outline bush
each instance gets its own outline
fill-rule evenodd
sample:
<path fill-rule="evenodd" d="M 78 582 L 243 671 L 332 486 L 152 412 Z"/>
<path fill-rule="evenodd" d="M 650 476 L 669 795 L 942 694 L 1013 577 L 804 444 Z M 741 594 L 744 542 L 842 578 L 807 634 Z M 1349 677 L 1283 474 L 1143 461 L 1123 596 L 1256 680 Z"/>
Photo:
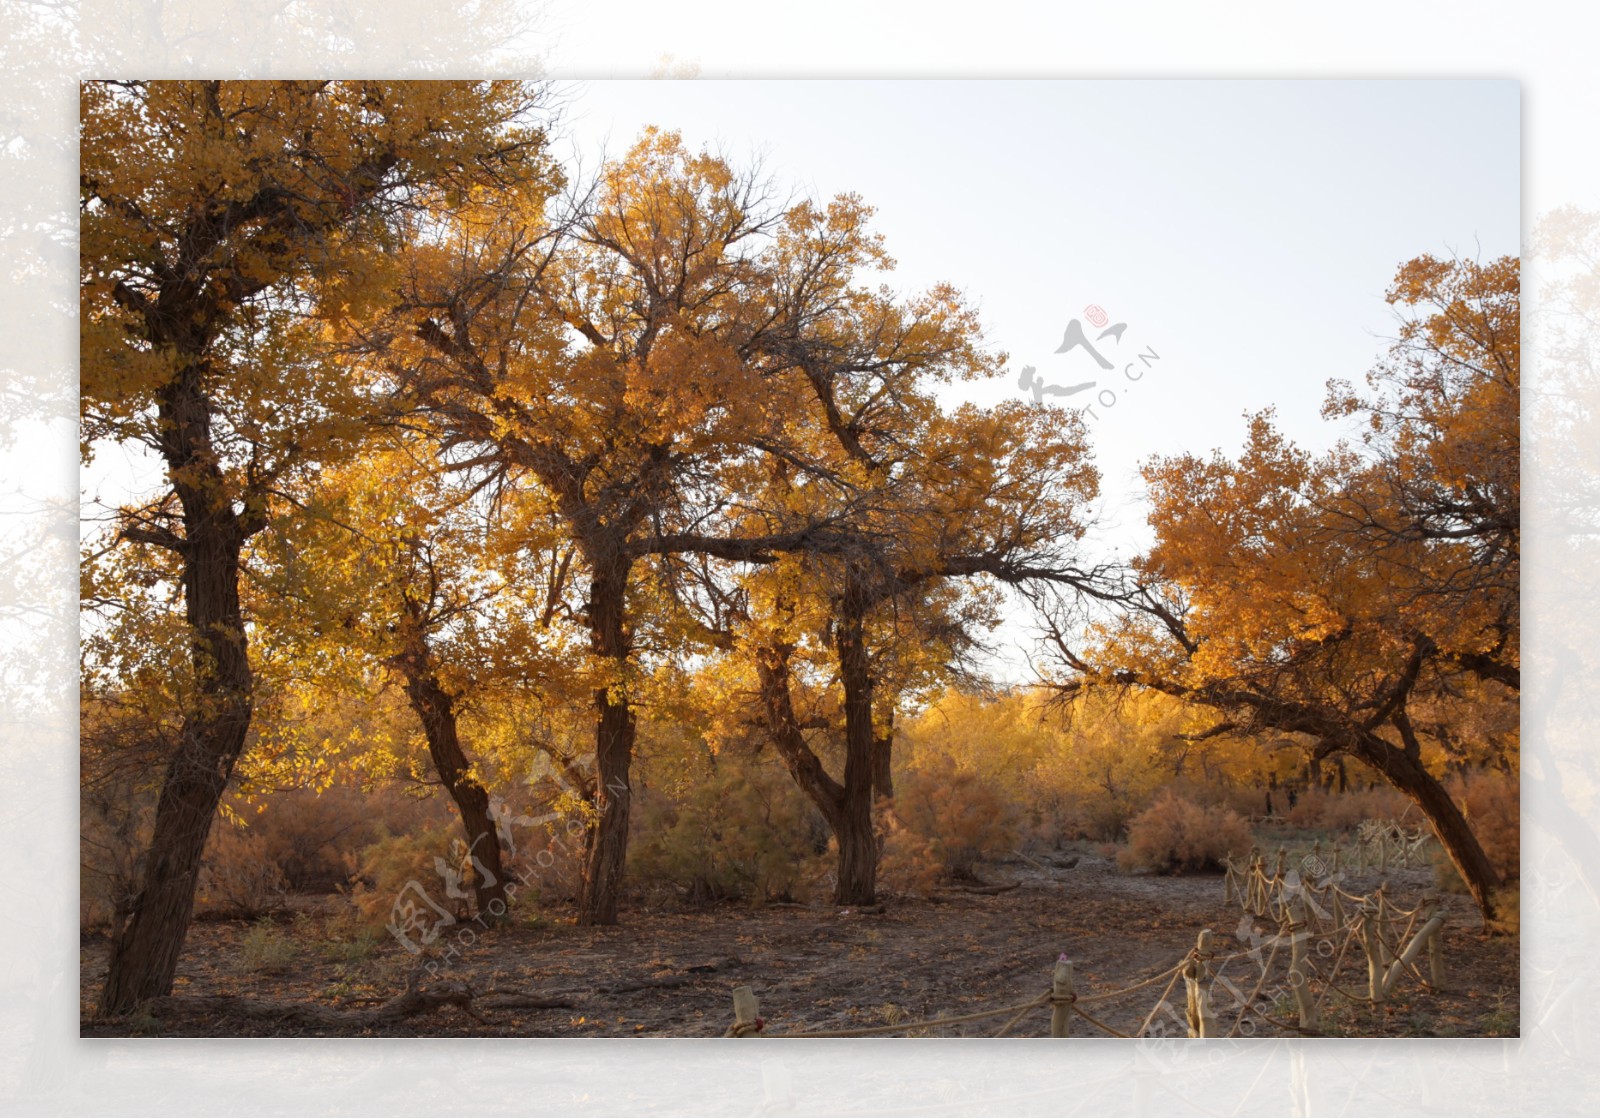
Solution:
<path fill-rule="evenodd" d="M 1374 786 L 1369 788 L 1339 793 L 1313 787 L 1299 794 L 1295 805 L 1286 812 L 1287 823 L 1299 829 L 1344 833 L 1353 832 L 1366 820 L 1396 820 L 1406 816 L 1408 809 L 1415 815 L 1410 800 L 1397 790 L 1387 786 Z"/>
<path fill-rule="evenodd" d="M 786 774 L 752 763 L 729 762 L 713 767 L 702 779 L 686 784 L 676 796 L 663 791 L 641 798 L 638 832 L 630 849 L 631 868 L 640 880 L 673 886 L 692 904 L 731 899 L 790 901 L 804 893 L 809 864 L 821 847 L 825 834 L 821 820 Z"/>
<path fill-rule="evenodd" d="M 1163 874 L 1186 873 L 1221 869 L 1224 856 L 1248 851 L 1253 840 L 1246 820 L 1228 807 L 1198 805 L 1169 790 L 1162 793 L 1152 805 L 1130 822 L 1128 846 L 1118 854 L 1118 865 L 1125 870 L 1143 870 Z"/>
<path fill-rule="evenodd" d="M 243 938 L 240 944 L 240 956 L 242 964 L 250 971 L 269 973 L 280 973 L 286 970 L 295 957 L 296 951 L 293 942 L 273 925 L 270 920 L 261 920 Z"/>
<path fill-rule="evenodd" d="M 434 860 L 445 859 L 448 865 L 456 856 L 459 828 L 446 822 L 413 834 L 393 835 L 385 833 L 358 854 L 351 878 L 351 899 L 360 918 L 368 928 L 383 929 L 391 922 L 395 905 L 415 882 L 422 890 L 426 900 L 458 921 L 470 916 L 467 900 L 449 897 Z"/>
<path fill-rule="evenodd" d="M 1518 777 L 1494 771 L 1484 771 L 1451 781 L 1450 791 L 1493 867 L 1508 887 L 1520 878 L 1520 814 Z M 1441 846 L 1435 843 L 1430 850 L 1436 878 L 1441 889 L 1456 893 L 1467 893 L 1466 886 Z M 1497 899 L 1503 908 L 1506 902 Z"/>
<path fill-rule="evenodd" d="M 1493 866 L 1505 882 L 1516 882 L 1520 877 L 1520 783 L 1516 776 L 1493 771 L 1486 771 L 1460 779 L 1452 790 L 1469 824 Z"/>
<path fill-rule="evenodd" d="M 943 752 L 919 755 L 898 781 L 892 812 L 910 836 L 900 842 L 898 854 L 903 857 L 931 858 L 946 878 L 971 881 L 977 861 L 1011 850 L 1018 841 L 1018 813 L 995 788 L 971 772 L 960 768 L 955 760 Z"/>
<path fill-rule="evenodd" d="M 277 909 L 283 904 L 286 884 L 282 869 L 269 852 L 270 842 L 267 837 L 226 821 L 217 821 L 209 838 L 196 892 L 195 911 L 197 916 L 252 919 Z"/>
<path fill-rule="evenodd" d="M 85 930 L 115 925 L 128 906 L 139 885 L 141 856 L 148 844 L 154 821 L 154 794 L 141 795 L 129 788 L 84 790 L 80 803 L 80 927 Z"/>

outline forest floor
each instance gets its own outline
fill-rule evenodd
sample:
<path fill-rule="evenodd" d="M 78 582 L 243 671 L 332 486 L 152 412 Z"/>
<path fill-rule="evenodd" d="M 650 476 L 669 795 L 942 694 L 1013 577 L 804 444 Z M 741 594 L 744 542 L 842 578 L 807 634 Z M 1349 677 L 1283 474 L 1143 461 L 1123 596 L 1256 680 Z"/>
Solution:
<path fill-rule="evenodd" d="M 81 951 L 82 1036 L 718 1036 L 732 1024 L 732 989 L 750 984 L 759 999 L 765 1033 L 854 1029 L 939 1018 L 1027 1001 L 1046 992 L 1057 956 L 1073 960 L 1079 997 L 1121 989 L 1172 968 L 1193 947 L 1200 928 L 1214 929 L 1219 957 L 1252 948 L 1251 925 L 1236 903 L 1224 904 L 1222 876 L 1159 877 L 1126 875 L 1088 844 L 1028 861 L 1018 857 L 978 868 L 985 882 L 1016 887 L 991 895 L 952 889 L 926 899 L 889 897 L 881 907 L 789 906 L 631 907 L 616 928 L 577 927 L 569 910 L 541 904 L 537 915 L 486 929 L 469 923 L 447 929 L 424 957 L 415 956 L 390 936 L 352 935 L 343 897 L 294 898 L 296 913 L 271 924 L 204 920 L 191 926 L 171 1000 L 125 1019 L 93 1021 L 94 1000 L 104 979 L 108 946 L 104 936 L 85 936 Z M 1358 943 L 1338 957 L 1343 938 L 1314 946 L 1313 965 L 1321 974 L 1340 967 L 1322 1005 L 1322 1030 L 1345 1036 L 1517 1036 L 1519 940 L 1484 934 L 1468 898 L 1445 894 L 1449 913 L 1443 944 L 1449 990 L 1435 993 L 1409 973 L 1402 977 L 1385 1009 L 1377 1013 L 1347 997 L 1365 984 L 1366 964 Z M 1162 1001 L 1163 981 L 1090 1008 L 1100 1022 L 1131 1035 Z M 383 1005 L 404 992 L 411 978 L 424 990 L 470 992 L 472 1001 L 381 1018 Z M 1260 1035 L 1284 1032 L 1217 988 L 1212 991 L 1221 1025 Z M 1294 1016 L 1279 958 L 1254 1004 L 1280 1022 Z M 1401 869 L 1387 875 L 1395 901 L 1410 906 L 1434 880 L 1429 869 Z M 1237 991 L 1255 992 L 1265 955 L 1228 960 L 1219 971 Z M 1182 1033 L 1185 991 L 1180 979 L 1155 1017 L 1153 1030 Z M 913 1036 L 988 1036 L 1005 1022 L 1002 1018 L 915 1031 Z M 1050 1010 L 1041 1006 L 1015 1023 L 1011 1037 L 1047 1033 Z M 1376 873 L 1348 876 L 1346 889 L 1368 891 L 1380 881 Z M 335 1011 L 324 1023 L 291 1010 Z M 1078 1018 L 1073 1035 L 1100 1033 Z"/>

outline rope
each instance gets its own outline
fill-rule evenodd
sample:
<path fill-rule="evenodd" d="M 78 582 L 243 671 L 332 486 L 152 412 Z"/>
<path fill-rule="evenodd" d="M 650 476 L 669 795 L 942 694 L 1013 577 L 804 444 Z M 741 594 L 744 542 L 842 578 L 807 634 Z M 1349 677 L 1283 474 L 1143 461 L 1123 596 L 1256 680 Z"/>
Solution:
<path fill-rule="evenodd" d="M 1258 996 L 1264 985 L 1277 956 L 1280 940 L 1275 937 L 1272 943 L 1272 950 L 1266 963 L 1263 967 L 1261 976 L 1255 988 L 1245 1001 L 1244 1006 L 1234 1024 L 1226 1036 L 1231 1037 L 1236 1035 L 1247 1011 Z"/>
<path fill-rule="evenodd" d="M 1080 1010 L 1074 1011 L 1091 1024 L 1111 1035 L 1122 1038 L 1128 1038 L 1130 1035 L 1117 1030 L 1101 1022 Z"/>
<path fill-rule="evenodd" d="M 1018 1010 L 1013 1017 L 1009 1019 L 995 1032 L 990 1036 L 995 1037 L 1002 1037 L 1024 1017 L 1031 1010 L 1036 1008 L 1028 1006 Z M 1050 1002 L 1054 1003 L 1053 997 Z"/>
<path fill-rule="evenodd" d="M 1353 924 L 1348 927 L 1348 934 L 1327 977 L 1324 981 L 1325 985 L 1315 1004 L 1315 1008 L 1320 1011 L 1329 989 L 1335 989 L 1334 981 L 1350 945 L 1355 940 L 1356 930 Z"/>
<path fill-rule="evenodd" d="M 1118 998 L 1151 985 L 1169 976 L 1175 976 L 1195 953 L 1191 952 L 1171 968 L 1136 984 L 1119 990 L 1078 998 L 1078 1005 L 1093 1004 Z"/>
<path fill-rule="evenodd" d="M 1158 999 L 1156 1004 L 1145 1018 L 1134 1036 L 1143 1037 L 1159 1011 L 1166 1001 L 1177 981 L 1183 965 L 1179 964 L 1179 969 L 1175 969 L 1167 985 L 1162 994 Z"/>

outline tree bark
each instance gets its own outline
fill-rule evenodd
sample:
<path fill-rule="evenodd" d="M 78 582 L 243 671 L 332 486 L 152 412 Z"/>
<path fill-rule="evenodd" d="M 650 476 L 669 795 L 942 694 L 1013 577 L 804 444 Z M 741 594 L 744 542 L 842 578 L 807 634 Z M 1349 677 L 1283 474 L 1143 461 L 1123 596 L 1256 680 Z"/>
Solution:
<path fill-rule="evenodd" d="M 442 686 L 433 670 L 428 652 L 417 641 L 401 660 L 408 697 L 422 724 L 435 770 L 458 808 L 467 846 L 467 862 L 477 915 L 486 922 L 502 917 L 506 911 L 506 888 L 499 832 L 490 812 L 490 799 L 484 786 L 471 776 L 471 764 L 461 745 L 454 699 Z"/>
<path fill-rule="evenodd" d="M 837 904 L 861 905 L 874 904 L 878 847 L 872 824 L 872 814 L 876 745 L 872 722 L 873 694 L 870 660 L 865 637 L 865 607 L 853 578 L 847 578 L 835 638 L 844 702 L 846 753 L 840 820 L 837 832 L 839 850 L 838 879 L 835 900 Z"/>
<path fill-rule="evenodd" d="M 636 727 L 626 688 L 620 682 L 626 672 L 630 643 L 626 625 L 626 598 L 631 560 L 615 556 L 591 554 L 592 574 L 589 605 L 592 651 L 610 664 L 619 682 L 614 686 L 597 688 L 593 696 L 597 715 L 595 805 L 599 816 L 589 831 L 578 906 L 578 925 L 612 925 L 617 923 L 621 884 L 625 868 L 631 808 L 630 769 Z"/>
<path fill-rule="evenodd" d="M 177 374 L 160 402 L 164 431 L 162 453 L 181 508 L 184 537 L 179 548 L 195 699 L 183 716 L 178 746 L 164 777 L 140 887 L 128 905 L 113 936 L 108 973 L 98 1008 L 102 1016 L 128 1012 L 144 1000 L 169 994 L 192 914 L 200 864 L 217 808 L 245 742 L 252 715 L 252 674 L 239 595 L 240 556 L 250 531 L 230 500 L 211 442 L 211 407 L 203 388 L 204 366 L 198 359 Z"/>
<path fill-rule="evenodd" d="M 884 733 L 874 737 L 873 758 L 873 789 L 875 798 L 881 800 L 892 800 L 895 796 L 892 769 L 892 752 L 894 737 L 893 712 L 890 712 L 888 725 Z"/>

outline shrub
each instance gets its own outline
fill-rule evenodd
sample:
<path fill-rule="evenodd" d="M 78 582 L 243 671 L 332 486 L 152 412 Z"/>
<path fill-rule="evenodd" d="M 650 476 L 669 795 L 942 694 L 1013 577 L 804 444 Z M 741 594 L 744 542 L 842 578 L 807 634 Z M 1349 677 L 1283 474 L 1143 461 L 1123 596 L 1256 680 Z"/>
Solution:
<path fill-rule="evenodd" d="M 1239 814 L 1226 807 L 1197 805 L 1169 790 L 1162 793 L 1151 806 L 1130 822 L 1128 846 L 1118 854 L 1118 865 L 1125 870 L 1142 870 L 1165 874 L 1221 869 L 1223 856 L 1247 851 L 1252 842 L 1249 826 Z"/>
<path fill-rule="evenodd" d="M 638 831 L 629 854 L 632 868 L 641 880 L 671 885 L 689 902 L 702 903 L 726 899 L 791 900 L 804 892 L 807 866 L 822 844 L 821 820 L 786 775 L 753 763 L 724 762 L 697 781 L 686 782 L 676 797 L 662 790 L 641 799 Z"/>
<path fill-rule="evenodd" d="M 195 907 L 197 916 L 253 919 L 279 908 L 284 900 L 286 882 L 281 868 L 269 852 L 270 840 L 248 828 L 218 820 L 209 839 L 198 882 Z"/>
<path fill-rule="evenodd" d="M 427 900 L 458 920 L 470 916 L 466 899 L 449 897 L 434 860 L 454 858 L 458 829 L 446 822 L 413 834 L 393 835 L 385 833 L 358 853 L 351 877 L 351 899 L 362 921 L 368 928 L 381 929 L 390 923 L 396 903 L 414 882 L 421 888 Z"/>
<path fill-rule="evenodd" d="M 942 875 L 952 879 L 973 879 L 976 862 L 1011 849 L 1018 840 L 1018 813 L 994 787 L 970 771 L 960 768 L 955 760 L 943 752 L 920 755 L 899 780 L 892 809 L 901 825 L 927 847 L 926 854 L 936 861 Z M 908 856 L 919 846 L 909 839 L 902 844 Z"/>
<path fill-rule="evenodd" d="M 292 941 L 273 925 L 270 920 L 261 920 L 245 935 L 240 944 L 240 957 L 243 964 L 248 970 L 267 973 L 280 973 L 286 970 L 297 954 Z"/>
<path fill-rule="evenodd" d="M 1520 878 L 1520 812 L 1519 781 L 1516 776 L 1493 771 L 1485 771 L 1460 779 L 1452 790 L 1481 846 L 1503 881 L 1514 882 Z"/>
<path fill-rule="evenodd" d="M 933 840 L 905 825 L 891 805 L 881 802 L 878 809 L 879 831 L 884 837 L 877 870 L 877 879 L 880 889 L 888 892 L 920 896 L 928 895 L 947 874 L 947 868 L 937 845 Z M 837 844 L 830 844 L 829 855 L 836 858 Z"/>
<path fill-rule="evenodd" d="M 139 884 L 141 854 L 146 848 L 154 819 L 154 796 L 119 787 L 111 790 L 99 789 L 85 790 L 80 801 L 80 927 L 85 930 L 114 925 L 120 914 L 124 913 Z"/>
<path fill-rule="evenodd" d="M 1295 806 L 1287 810 L 1286 819 L 1290 825 L 1301 829 L 1344 833 L 1354 831 L 1366 820 L 1395 820 L 1406 816 L 1409 808 L 1414 818 L 1415 812 L 1408 798 L 1397 790 L 1387 786 L 1374 786 L 1364 789 L 1353 789 L 1341 793 L 1314 788 L 1299 794 Z"/>
<path fill-rule="evenodd" d="M 1520 825 L 1519 782 L 1516 776 L 1493 771 L 1482 771 L 1452 781 L 1450 791 L 1493 867 L 1507 886 L 1517 882 L 1520 875 Z M 1434 844 L 1430 849 L 1435 876 L 1441 889 L 1457 893 L 1467 893 L 1466 887 L 1441 845 Z"/>

